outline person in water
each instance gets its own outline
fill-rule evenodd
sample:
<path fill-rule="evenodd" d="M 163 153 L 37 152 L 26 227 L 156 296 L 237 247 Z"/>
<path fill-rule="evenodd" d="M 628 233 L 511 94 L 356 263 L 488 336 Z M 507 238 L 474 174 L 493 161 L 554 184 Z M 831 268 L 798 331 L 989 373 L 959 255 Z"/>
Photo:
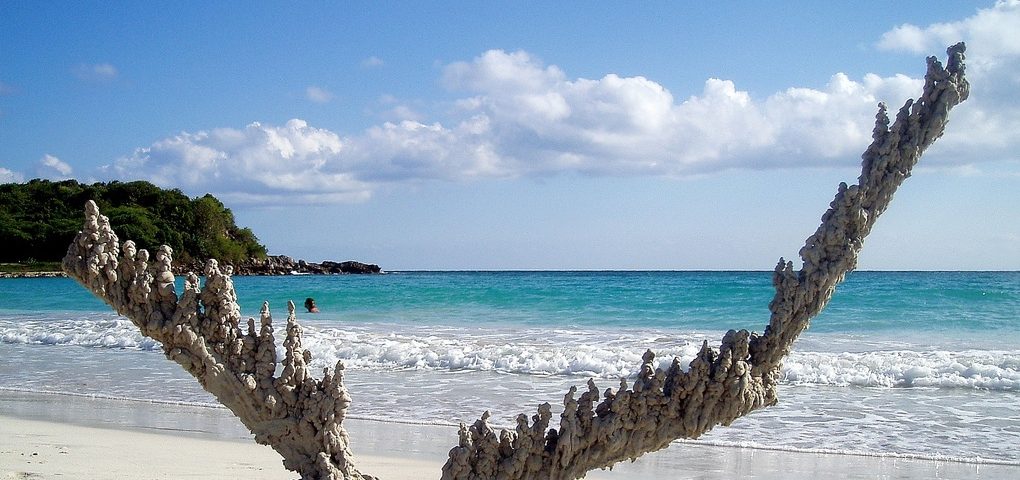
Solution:
<path fill-rule="evenodd" d="M 305 299 L 304 305 L 308 312 L 309 313 L 318 313 L 319 311 L 318 307 L 317 307 L 313 298 L 310 297 Z"/>

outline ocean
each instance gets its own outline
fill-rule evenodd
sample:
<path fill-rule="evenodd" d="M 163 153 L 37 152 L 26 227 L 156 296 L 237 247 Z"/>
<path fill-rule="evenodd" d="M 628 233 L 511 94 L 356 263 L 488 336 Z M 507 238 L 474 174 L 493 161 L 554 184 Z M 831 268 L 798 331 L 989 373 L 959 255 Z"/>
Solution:
<path fill-rule="evenodd" d="M 744 328 L 760 332 L 768 322 L 768 304 L 773 294 L 770 272 L 392 272 L 384 275 L 234 277 L 243 315 L 256 317 L 264 299 L 269 301 L 278 333 L 284 330 L 288 300 L 295 301 L 316 372 L 343 359 L 353 403 L 349 416 L 380 421 L 447 425 L 473 421 L 488 409 L 493 424 L 510 426 L 518 413 L 532 414 L 543 401 L 557 405 L 570 385 L 582 386 L 592 377 L 602 391 L 635 374 L 645 349 L 653 350 L 664 369 L 676 356 L 688 364 L 705 339 L 716 346 L 726 330 Z M 853 272 L 798 342 L 784 364 L 779 404 L 737 420 L 731 427 L 718 427 L 695 442 L 747 448 L 903 457 L 1020 466 L 1020 298 L 1020 272 Z M 0 279 L 0 389 L 186 405 L 217 405 L 190 376 L 164 358 L 159 347 L 69 278 Z M 322 312 L 309 315 L 299 308 L 306 297 L 314 297 Z"/>

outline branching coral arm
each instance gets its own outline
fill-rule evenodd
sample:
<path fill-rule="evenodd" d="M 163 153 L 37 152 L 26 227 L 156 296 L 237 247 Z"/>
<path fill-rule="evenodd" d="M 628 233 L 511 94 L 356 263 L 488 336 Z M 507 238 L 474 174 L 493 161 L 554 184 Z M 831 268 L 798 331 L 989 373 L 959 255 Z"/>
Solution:
<path fill-rule="evenodd" d="M 301 327 L 296 323 L 294 304 L 289 302 L 282 375 L 276 378 L 277 362 L 272 317 L 267 304 L 262 305 L 258 330 L 254 319 L 249 319 L 244 330 L 229 267 L 222 269 L 211 259 L 205 267 L 205 285 L 199 288 L 199 278 L 193 273 L 186 277 L 181 298 L 177 297 L 171 270 L 172 250 L 164 245 L 157 251 L 154 263 L 150 264 L 148 251 L 136 249 L 130 240 L 121 246 L 106 217 L 101 215 L 95 203 L 90 200 L 86 206 L 85 225 L 70 247 L 63 261 L 64 270 L 137 326 L 144 335 L 160 342 L 166 356 L 180 365 L 248 427 L 258 443 L 269 445 L 282 455 L 285 467 L 300 474 L 303 480 L 350 480 L 371 479 L 355 468 L 347 434 L 342 424 L 351 400 L 343 384 L 343 365 L 338 363 L 335 369 L 326 369 L 321 380 L 314 379 L 307 368 L 311 356 L 301 346 Z"/>
<path fill-rule="evenodd" d="M 858 185 L 841 184 L 818 229 L 799 252 L 804 266 L 795 273 L 792 263 L 781 258 L 772 278 L 777 293 L 770 304 L 771 320 L 761 336 L 743 330 L 726 332 L 717 351 L 705 344 L 685 372 L 675 358 L 668 371 L 654 370 L 652 351 L 646 352 L 638 375 L 630 389 L 622 379 L 618 390 L 606 390 L 600 404 L 598 388 L 590 380 L 586 391 L 576 400 L 573 386 L 566 395 L 558 429 L 548 429 L 552 415 L 549 404 L 543 404 L 531 420 L 520 414 L 515 431 L 495 432 L 487 423 L 488 413 L 470 427 L 461 426 L 460 444 L 452 449 L 443 470 L 443 480 L 493 479 L 572 479 L 584 477 L 586 472 L 661 449 L 677 438 L 696 438 L 719 424 L 726 425 L 754 410 L 776 403 L 781 362 L 810 320 L 822 310 L 847 272 L 854 270 L 865 237 L 927 147 L 942 135 L 950 110 L 968 97 L 969 87 L 964 74 L 964 43 L 949 47 L 946 68 L 934 57 L 929 57 L 923 93 L 917 101 L 906 101 L 890 128 L 885 105 L 879 105 L 872 142 L 863 155 L 863 166 Z"/>

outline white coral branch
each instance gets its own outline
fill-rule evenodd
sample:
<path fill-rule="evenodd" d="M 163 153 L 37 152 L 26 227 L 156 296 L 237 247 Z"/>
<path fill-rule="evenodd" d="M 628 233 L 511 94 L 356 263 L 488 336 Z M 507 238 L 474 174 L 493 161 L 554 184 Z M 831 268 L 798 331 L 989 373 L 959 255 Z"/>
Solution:
<path fill-rule="evenodd" d="M 668 371 L 655 370 L 651 350 L 645 353 L 640 371 L 631 388 L 622 379 L 619 390 L 607 389 L 600 404 L 598 388 L 589 380 L 588 390 L 575 400 L 576 388 L 572 387 L 565 397 L 559 428 L 547 430 L 551 417 L 549 404 L 543 404 L 530 423 L 525 415 L 519 416 L 517 430 L 497 433 L 487 425 L 488 413 L 470 427 L 461 426 L 460 444 L 452 449 L 443 470 L 443 480 L 493 479 L 572 479 L 584 477 L 586 472 L 659 450 L 677 438 L 697 438 L 718 424 L 726 425 L 754 410 L 778 403 L 777 388 L 781 363 L 811 319 L 822 310 L 847 272 L 854 270 L 865 237 L 927 147 L 942 135 L 950 109 L 966 99 L 970 89 L 964 75 L 964 43 L 948 48 L 948 65 L 945 69 L 935 57 L 929 57 L 924 91 L 918 101 L 906 101 L 890 129 L 885 105 L 879 105 L 872 143 L 863 155 L 862 173 L 856 186 L 841 184 L 817 231 L 809 237 L 800 252 L 803 268 L 794 273 L 793 264 L 781 258 L 772 278 L 777 293 L 769 306 L 771 319 L 762 336 L 743 330 L 726 332 L 717 351 L 706 342 L 685 373 L 676 358 Z"/>
<path fill-rule="evenodd" d="M 205 284 L 200 289 L 198 276 L 192 273 L 186 276 L 183 293 L 178 299 L 171 270 L 172 250 L 164 245 L 157 251 L 154 264 L 150 265 L 148 252 L 128 241 L 121 247 L 105 216 L 101 215 L 95 202 L 86 203 L 85 226 L 75 239 L 63 261 L 65 271 L 135 324 L 144 335 L 161 342 L 166 357 L 179 364 L 247 426 L 259 443 L 269 445 L 283 456 L 285 467 L 300 474 L 304 480 L 347 480 L 370 479 L 355 468 L 347 434 L 341 423 L 352 400 L 343 386 L 343 365 L 338 363 L 335 369 L 326 369 L 322 380 L 315 380 L 308 371 L 309 353 L 302 348 L 300 326 L 296 323 L 294 303 L 288 302 L 287 333 L 283 344 L 286 350 L 281 377 L 275 377 L 277 362 L 271 314 L 267 303 L 263 305 L 260 316 L 260 330 L 256 331 L 254 319 L 248 319 L 245 332 L 241 328 L 241 317 L 229 267 L 221 269 L 216 260 L 210 260 L 205 267 Z"/>

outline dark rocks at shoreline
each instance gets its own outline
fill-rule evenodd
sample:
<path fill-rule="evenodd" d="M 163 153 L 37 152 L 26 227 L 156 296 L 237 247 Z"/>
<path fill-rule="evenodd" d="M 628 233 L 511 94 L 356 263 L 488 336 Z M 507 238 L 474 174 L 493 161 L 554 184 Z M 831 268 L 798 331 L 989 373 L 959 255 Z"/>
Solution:
<path fill-rule="evenodd" d="M 253 259 L 243 265 L 233 265 L 233 275 L 267 276 L 284 275 L 303 275 L 308 274 L 325 275 L 348 274 L 378 274 L 383 272 L 378 265 L 352 261 L 337 262 L 331 261 L 324 261 L 320 263 L 307 262 L 303 260 L 297 260 L 285 255 L 271 255 L 262 260 Z M 189 272 L 201 273 L 203 269 L 201 265 L 181 265 L 175 267 L 175 273 L 182 274 Z"/>
<path fill-rule="evenodd" d="M 22 272 L 0 272 L 0 278 L 53 278 L 64 277 L 68 276 L 64 272 L 56 271 L 26 271 Z"/>
<path fill-rule="evenodd" d="M 285 255 L 269 256 L 263 260 L 252 259 L 247 264 L 239 265 L 233 265 L 233 275 L 250 276 L 303 275 L 311 274 L 322 275 L 355 274 L 382 274 L 381 266 L 354 261 L 346 261 L 342 262 L 326 261 L 319 263 L 307 262 L 303 260 L 295 260 Z M 12 272 L 0 272 L 0 278 L 41 278 L 66 277 L 66 273 L 59 271 L 14 271 Z M 204 270 L 204 265 L 198 264 L 181 264 L 173 266 L 174 275 L 184 275 L 190 272 L 194 272 L 201 275 Z"/>

